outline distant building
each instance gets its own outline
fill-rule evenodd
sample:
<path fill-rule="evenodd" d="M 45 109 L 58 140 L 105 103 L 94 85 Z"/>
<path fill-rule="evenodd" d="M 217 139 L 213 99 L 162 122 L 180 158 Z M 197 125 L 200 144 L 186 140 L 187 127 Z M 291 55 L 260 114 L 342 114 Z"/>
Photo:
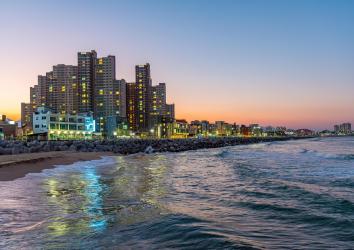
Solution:
<path fill-rule="evenodd" d="M 244 136 L 248 137 L 252 135 L 252 132 L 250 128 L 244 125 L 241 125 L 240 129 L 240 133 L 243 137 Z"/>
<path fill-rule="evenodd" d="M 206 137 L 209 136 L 210 133 L 209 128 L 210 130 L 210 125 L 209 121 L 205 120 L 202 120 L 200 123 L 201 127 L 201 131 L 202 135 Z"/>
<path fill-rule="evenodd" d="M 32 107 L 35 108 L 41 104 L 40 99 L 41 94 L 40 91 L 40 87 L 39 85 L 35 85 L 32 87 L 30 87 L 30 104 L 34 106 Z"/>
<path fill-rule="evenodd" d="M 53 65 L 52 78 L 52 86 L 50 86 L 49 92 L 51 97 L 52 105 L 49 105 L 53 111 L 58 112 L 63 114 L 67 113 L 68 114 L 78 114 L 78 86 L 77 71 L 78 67 L 70 65 L 59 64 L 54 66 Z"/>
<path fill-rule="evenodd" d="M 0 121 L 1 137 L 4 139 L 12 139 L 16 138 L 17 134 L 17 125 L 14 121 L 7 119 L 6 115 L 1 115 L 0 117 Z"/>
<path fill-rule="evenodd" d="M 38 78 L 38 90 L 37 94 L 34 99 L 32 95 L 31 96 L 31 103 L 37 106 L 35 107 L 44 107 L 48 106 L 48 94 L 49 96 L 48 90 L 49 92 L 48 81 L 47 76 L 39 75 Z M 39 93 L 39 97 L 38 95 Z"/>
<path fill-rule="evenodd" d="M 200 121 L 199 120 L 195 120 L 190 122 L 189 130 L 189 134 L 194 137 L 195 136 L 202 136 L 202 126 Z"/>
<path fill-rule="evenodd" d="M 95 135 L 95 123 L 92 114 L 82 115 L 78 115 L 54 113 L 43 107 L 39 107 L 33 114 L 33 134 L 46 134 L 49 141 L 50 140 L 65 140 L 69 139 L 73 140 L 88 139 L 92 139 Z"/>
<path fill-rule="evenodd" d="M 231 128 L 230 124 L 229 124 L 224 121 L 217 121 L 215 122 L 216 128 L 216 135 L 219 136 L 229 136 L 231 133 Z"/>
<path fill-rule="evenodd" d="M 159 118 L 153 129 L 153 135 L 157 138 L 171 138 L 173 134 L 173 124 L 174 120 L 169 117 L 163 116 L 159 116 Z"/>
<path fill-rule="evenodd" d="M 340 125 L 334 125 L 334 131 L 335 133 L 339 133 L 340 131 Z"/>
<path fill-rule="evenodd" d="M 35 110 L 34 106 L 30 103 L 21 103 L 21 125 L 23 129 L 23 133 L 26 135 L 27 134 L 31 134 L 32 132 L 33 114 L 34 110 Z"/>
<path fill-rule="evenodd" d="M 148 132 L 150 128 L 151 124 L 150 116 L 151 106 L 151 100 L 150 96 L 152 83 L 150 69 L 150 64 L 148 63 L 144 65 L 136 65 L 135 70 L 136 77 L 135 88 L 135 127 L 138 132 Z"/>
<path fill-rule="evenodd" d="M 119 97 L 119 90 L 118 86 L 115 86 L 117 83 L 115 79 L 116 72 L 115 69 L 115 56 L 108 56 L 106 57 L 98 58 L 96 61 L 95 83 L 93 87 L 94 91 L 93 95 L 94 95 L 93 101 L 94 107 L 93 111 L 96 122 L 96 127 L 97 131 L 105 134 L 107 130 L 106 126 L 107 122 L 107 117 L 117 116 L 119 112 L 119 102 L 117 106 L 116 100 L 120 100 L 116 98 L 117 94 Z"/>
<path fill-rule="evenodd" d="M 78 52 L 77 57 L 77 66 L 60 64 L 53 66 L 53 70 L 43 75 L 39 75 L 37 84 L 30 88 L 30 102 L 21 104 L 22 124 L 33 128 L 33 112 L 40 107 L 46 108 L 50 110 L 54 113 L 67 114 L 71 115 L 93 113 L 93 117 L 96 122 L 96 126 L 97 131 L 108 137 L 114 136 L 117 128 L 121 128 L 127 125 L 129 130 L 138 136 L 151 136 L 152 131 L 157 124 L 166 123 L 166 121 L 174 121 L 175 117 L 175 104 L 166 104 L 166 83 L 160 83 L 156 86 L 152 86 L 150 67 L 149 63 L 142 65 L 136 65 L 135 70 L 135 83 L 126 83 L 124 79 L 120 80 L 116 80 L 116 67 L 115 56 L 102 57 L 98 58 L 95 50 L 88 52 Z"/>
<path fill-rule="evenodd" d="M 93 100 L 94 98 L 93 93 L 95 81 L 97 55 L 96 51 L 92 50 L 91 52 L 79 52 L 78 55 L 78 113 L 84 113 L 93 111 Z"/>
<path fill-rule="evenodd" d="M 126 103 L 127 107 L 126 110 L 128 125 L 130 130 L 132 131 L 136 131 L 137 129 L 136 114 L 137 116 L 136 107 L 137 109 L 136 98 L 136 84 L 135 82 L 131 82 L 126 84 Z"/>
<path fill-rule="evenodd" d="M 154 86 L 151 87 L 151 115 L 164 115 L 166 112 L 166 84 L 164 83 L 159 83 L 158 85 Z"/>
<path fill-rule="evenodd" d="M 298 136 L 311 136 L 315 134 L 315 132 L 311 130 L 307 129 L 297 129 L 299 130 L 295 130 L 295 134 Z"/>
<path fill-rule="evenodd" d="M 336 134 L 339 134 L 348 135 L 352 133 L 351 123 L 341 123 L 343 124 L 336 125 L 334 126 L 334 130 Z"/>
<path fill-rule="evenodd" d="M 175 104 L 166 104 L 166 111 L 165 115 L 171 119 L 173 119 L 174 121 L 175 117 Z"/>
<path fill-rule="evenodd" d="M 173 124 L 173 132 L 171 136 L 173 138 L 186 138 L 189 136 L 189 132 L 190 130 L 188 122 L 185 120 L 180 119 L 176 119 Z"/>
<path fill-rule="evenodd" d="M 119 80 L 116 80 L 114 86 L 114 94 L 115 92 L 114 100 L 116 108 L 116 112 L 119 117 L 124 118 L 122 117 L 126 118 L 127 114 L 127 104 L 126 100 L 127 88 L 127 84 L 125 80 L 123 79 Z"/>

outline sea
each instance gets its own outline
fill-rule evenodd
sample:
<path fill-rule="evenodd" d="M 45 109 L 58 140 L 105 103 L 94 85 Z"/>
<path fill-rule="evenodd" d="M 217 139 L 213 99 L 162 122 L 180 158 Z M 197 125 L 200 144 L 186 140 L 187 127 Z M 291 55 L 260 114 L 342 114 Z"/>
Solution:
<path fill-rule="evenodd" d="M 354 137 L 334 137 L 263 143 L 174 153 L 139 154 L 110 157 L 47 169 L 40 173 L 32 173 L 14 181 L 0 182 L 0 249 L 354 249 Z"/>

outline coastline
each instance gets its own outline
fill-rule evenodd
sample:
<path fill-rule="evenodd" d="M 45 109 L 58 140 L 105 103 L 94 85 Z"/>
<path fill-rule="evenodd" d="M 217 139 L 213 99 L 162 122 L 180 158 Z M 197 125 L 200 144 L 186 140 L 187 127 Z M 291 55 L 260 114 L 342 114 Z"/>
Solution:
<path fill-rule="evenodd" d="M 99 159 L 103 156 L 125 155 L 143 152 L 147 153 L 170 152 L 177 152 L 210 148 L 218 148 L 222 147 L 278 141 L 283 141 L 314 138 L 312 137 L 287 137 L 251 138 L 234 138 L 193 139 L 169 140 L 132 140 L 112 141 L 92 142 L 82 141 L 84 142 L 66 141 L 38 142 L 25 144 L 24 142 L 19 142 L 23 145 L 19 146 L 16 142 L 11 144 L 11 147 L 7 147 L 8 151 L 14 153 L 14 148 L 20 147 L 20 150 L 16 150 L 17 154 L 0 154 L 0 181 L 10 181 L 23 177 L 29 173 L 36 173 L 40 172 L 44 169 L 54 168 L 55 165 L 68 165 L 80 161 L 87 161 Z M 30 153 L 20 153 L 24 149 L 36 149 L 36 152 Z M 44 148 L 47 152 L 40 151 Z"/>
<path fill-rule="evenodd" d="M 45 169 L 53 168 L 57 165 L 69 165 L 79 161 L 88 161 L 92 160 L 99 159 L 103 156 L 112 156 L 115 154 L 108 152 L 44 152 L 42 153 L 34 153 L 14 155 L 0 155 L 0 181 L 12 181 L 16 179 L 21 178 L 25 176 L 29 173 L 38 173 Z"/>

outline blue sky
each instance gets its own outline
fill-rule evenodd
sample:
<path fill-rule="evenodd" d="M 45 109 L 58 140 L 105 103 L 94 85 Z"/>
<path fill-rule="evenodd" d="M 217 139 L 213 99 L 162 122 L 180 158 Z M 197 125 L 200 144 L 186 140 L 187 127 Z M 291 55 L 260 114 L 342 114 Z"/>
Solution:
<path fill-rule="evenodd" d="M 330 128 L 337 122 L 354 121 L 354 1 L 345 0 L 269 1 L 199 1 L 195 0 L 163 1 L 35 1 L 1 0 L 0 5 L 0 24 L 1 32 L 0 87 L 7 90 L 0 92 L 0 113 L 19 114 L 20 101 L 29 101 L 29 85 L 35 84 L 37 75 L 50 70 L 52 65 L 60 63 L 75 64 L 77 51 L 96 49 L 98 56 L 117 55 L 117 77 L 130 81 L 134 80 L 134 65 L 150 62 L 154 82 L 166 82 L 168 87 L 168 100 L 176 104 L 178 118 L 234 121 L 245 124 L 256 122 L 263 124 L 285 125 L 290 127 Z"/>

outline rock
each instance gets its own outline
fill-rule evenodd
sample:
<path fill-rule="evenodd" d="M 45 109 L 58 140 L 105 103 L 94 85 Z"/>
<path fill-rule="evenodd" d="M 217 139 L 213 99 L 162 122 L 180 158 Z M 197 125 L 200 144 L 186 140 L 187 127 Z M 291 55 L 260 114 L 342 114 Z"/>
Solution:
<path fill-rule="evenodd" d="M 13 154 L 19 154 L 21 152 L 21 148 L 18 146 L 14 146 L 12 149 L 12 150 L 11 154 L 15 155 Z"/>
<path fill-rule="evenodd" d="M 144 151 L 144 153 L 149 154 L 153 153 L 154 151 L 154 150 L 152 146 L 148 146 Z"/>
<path fill-rule="evenodd" d="M 72 144 L 69 148 L 70 151 L 76 151 L 77 149 L 76 145 Z"/>
<path fill-rule="evenodd" d="M 66 151 L 70 148 L 66 145 L 61 145 L 60 147 L 59 145 L 59 150 L 62 151 Z"/>

